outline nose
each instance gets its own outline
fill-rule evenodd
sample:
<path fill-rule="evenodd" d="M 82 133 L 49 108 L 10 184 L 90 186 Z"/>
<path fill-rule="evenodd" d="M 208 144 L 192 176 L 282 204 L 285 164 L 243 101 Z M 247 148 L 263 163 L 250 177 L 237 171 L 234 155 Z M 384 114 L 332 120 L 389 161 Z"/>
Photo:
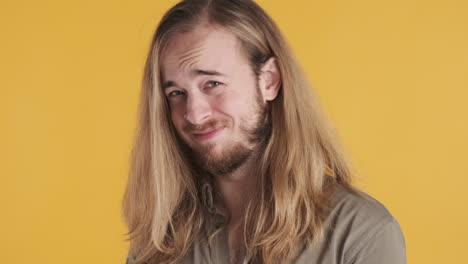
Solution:
<path fill-rule="evenodd" d="M 201 93 L 193 92 L 187 96 L 186 105 L 186 110 L 185 119 L 189 122 L 195 125 L 199 125 L 203 124 L 207 120 L 208 120 L 211 114 L 211 108 L 209 103 L 208 98 Z"/>

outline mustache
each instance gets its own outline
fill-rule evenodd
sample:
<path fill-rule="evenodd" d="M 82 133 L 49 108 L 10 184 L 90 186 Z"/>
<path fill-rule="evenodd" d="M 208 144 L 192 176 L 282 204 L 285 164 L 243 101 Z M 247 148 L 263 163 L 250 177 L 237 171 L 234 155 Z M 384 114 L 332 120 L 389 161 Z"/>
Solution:
<path fill-rule="evenodd" d="M 215 120 L 213 119 L 199 125 L 190 124 L 190 123 L 186 125 L 183 129 L 183 131 L 187 133 L 191 133 L 203 131 L 213 128 L 212 129 L 218 128 L 222 126 L 227 126 L 228 123 L 227 120 Z"/>

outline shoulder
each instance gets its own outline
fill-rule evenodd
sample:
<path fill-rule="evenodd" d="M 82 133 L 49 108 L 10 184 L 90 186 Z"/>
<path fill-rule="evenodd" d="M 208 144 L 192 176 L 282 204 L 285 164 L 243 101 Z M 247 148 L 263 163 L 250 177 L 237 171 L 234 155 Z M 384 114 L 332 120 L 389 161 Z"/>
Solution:
<path fill-rule="evenodd" d="M 130 254 L 128 255 L 127 255 L 125 264 L 132 264 L 133 263 L 133 259 L 134 259 Z"/>
<path fill-rule="evenodd" d="M 366 256 L 367 261 L 362 263 L 373 263 L 370 259 L 373 255 L 378 258 L 385 257 L 391 257 L 390 263 L 406 263 L 405 259 L 405 244 L 402 232 L 399 223 L 386 207 L 380 202 L 369 195 L 362 192 L 358 195 L 343 187 L 339 186 L 333 195 L 331 211 L 326 222 L 326 232 L 325 236 L 328 243 L 334 244 L 337 250 L 341 250 L 341 257 L 344 263 L 360 263 L 359 260 Z M 382 260 L 375 261 L 382 264 Z M 398 261 L 393 258 L 397 257 Z"/>
<path fill-rule="evenodd" d="M 383 204 L 366 193 L 359 191 L 359 195 L 354 193 L 343 186 L 338 186 L 332 197 L 332 204 L 330 213 L 328 217 L 328 221 L 335 222 L 334 224 L 358 225 L 357 226 L 363 225 L 368 227 L 382 225 L 395 219 L 388 209 Z"/>

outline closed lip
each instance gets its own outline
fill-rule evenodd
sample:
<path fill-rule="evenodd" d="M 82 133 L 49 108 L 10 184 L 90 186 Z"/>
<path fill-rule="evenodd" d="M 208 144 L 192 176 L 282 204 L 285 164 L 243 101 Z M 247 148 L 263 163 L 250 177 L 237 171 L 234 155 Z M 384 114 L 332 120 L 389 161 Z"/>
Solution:
<path fill-rule="evenodd" d="M 212 138 L 219 134 L 219 132 L 223 130 L 224 127 L 218 127 L 218 128 L 201 131 L 193 132 L 194 137 L 198 140 L 207 140 Z"/>
<path fill-rule="evenodd" d="M 217 130 L 221 129 L 223 127 L 217 127 L 219 128 L 210 129 L 202 131 L 193 132 L 193 134 L 198 135 L 202 135 L 210 133 Z"/>

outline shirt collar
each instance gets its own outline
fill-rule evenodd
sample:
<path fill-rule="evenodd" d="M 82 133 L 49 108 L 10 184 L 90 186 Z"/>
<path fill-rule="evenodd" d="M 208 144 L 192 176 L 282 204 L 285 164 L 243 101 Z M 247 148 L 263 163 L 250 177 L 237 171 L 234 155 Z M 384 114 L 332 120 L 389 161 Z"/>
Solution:
<path fill-rule="evenodd" d="M 202 184 L 201 183 L 201 188 L 202 202 L 210 216 L 214 217 L 215 223 L 217 225 L 224 223 L 227 217 L 226 211 L 222 202 L 220 194 L 216 191 L 211 182 L 204 180 Z"/>

